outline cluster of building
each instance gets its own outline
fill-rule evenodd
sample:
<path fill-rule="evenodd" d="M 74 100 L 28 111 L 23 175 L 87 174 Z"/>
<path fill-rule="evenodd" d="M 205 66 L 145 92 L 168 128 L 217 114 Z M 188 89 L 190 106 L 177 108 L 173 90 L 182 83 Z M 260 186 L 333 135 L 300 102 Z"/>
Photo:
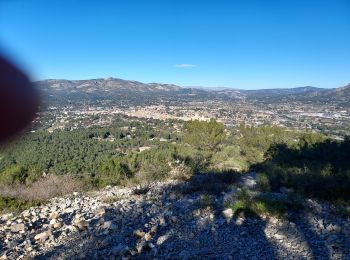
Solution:
<path fill-rule="evenodd" d="M 81 127 L 102 126 L 106 126 L 112 123 L 116 116 L 121 115 L 129 117 L 138 118 L 166 120 L 172 119 L 185 121 L 190 120 L 198 120 L 207 121 L 213 118 L 223 123 L 229 127 L 233 127 L 243 123 L 252 126 L 264 124 L 274 125 L 299 129 L 311 129 L 337 135 L 347 135 L 350 128 L 350 111 L 346 108 L 329 105 L 309 104 L 294 102 L 270 104 L 250 103 L 243 100 L 230 101 L 214 100 L 183 102 L 178 100 L 171 103 L 167 102 L 156 104 L 121 106 L 96 101 L 93 105 L 89 104 L 76 106 L 72 105 L 63 107 L 49 107 L 39 115 L 34 124 L 49 131 L 57 129 L 68 129 L 73 130 Z"/>

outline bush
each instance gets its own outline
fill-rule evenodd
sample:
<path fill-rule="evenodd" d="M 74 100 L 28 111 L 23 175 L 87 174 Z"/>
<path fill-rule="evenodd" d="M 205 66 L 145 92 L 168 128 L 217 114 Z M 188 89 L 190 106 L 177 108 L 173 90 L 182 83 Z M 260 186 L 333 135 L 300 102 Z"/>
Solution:
<path fill-rule="evenodd" d="M 253 198 L 247 189 L 243 188 L 236 196 L 237 197 L 235 201 L 230 207 L 232 208 L 233 212 L 234 215 L 239 216 L 237 215 L 244 217 L 246 216 L 255 217 L 257 216 L 253 208 Z"/>
<path fill-rule="evenodd" d="M 182 162 L 191 169 L 191 171 L 195 174 L 199 173 L 209 167 L 211 162 L 212 152 L 210 151 L 199 151 L 187 145 L 179 145 L 178 147 L 177 145 L 175 152 L 173 156 L 176 161 Z"/>
<path fill-rule="evenodd" d="M 188 166 L 187 166 L 183 163 L 181 163 L 181 164 L 177 166 L 173 169 L 171 170 L 170 174 L 170 178 L 177 180 L 181 180 L 186 181 L 190 179 L 192 177 L 193 173 L 192 169 Z"/>
<path fill-rule="evenodd" d="M 266 174 L 259 174 L 259 176 L 265 176 L 259 179 L 258 185 L 265 186 L 265 188 L 269 186 L 272 191 L 279 191 L 281 187 L 293 188 L 297 192 L 305 196 L 309 196 L 319 198 L 331 200 L 342 198 L 350 198 L 350 171 L 334 173 L 327 165 L 324 168 L 319 165 L 310 165 L 302 168 L 278 164 L 278 163 L 269 162 L 264 165 L 263 170 Z"/>
<path fill-rule="evenodd" d="M 278 199 L 274 198 L 271 196 L 262 196 L 258 198 L 257 198 L 254 204 L 253 203 L 254 211 L 259 215 L 270 215 L 280 217 L 284 216 L 287 213 L 288 209 L 288 201 L 283 199 Z"/>
<path fill-rule="evenodd" d="M 350 162 L 349 158 L 350 148 L 350 141 L 347 139 L 341 142 L 326 139 L 321 135 L 306 133 L 301 136 L 299 142 L 292 147 L 281 144 L 271 146 L 267 153 L 268 160 L 255 168 L 262 172 L 266 173 L 271 189 L 277 191 L 283 186 L 288 188 L 292 188 L 301 194 L 308 196 L 329 200 L 346 199 L 350 199 Z"/>
<path fill-rule="evenodd" d="M 246 161 L 246 158 L 242 156 L 239 146 L 235 145 L 229 145 L 224 147 L 219 151 L 213 154 L 213 155 L 210 162 L 211 166 L 220 169 L 231 169 L 241 171 L 247 170 L 248 169 L 248 165 Z"/>
<path fill-rule="evenodd" d="M 164 180 L 167 176 L 168 178 L 168 173 L 170 172 L 170 168 L 168 165 L 164 166 L 165 165 L 159 165 L 155 164 L 155 165 L 146 164 L 142 166 L 142 167 L 138 172 L 134 174 L 134 177 L 129 181 L 131 181 L 135 184 L 140 185 L 147 185 L 153 182 L 158 181 Z"/>
<path fill-rule="evenodd" d="M 264 161 L 264 156 L 267 151 L 271 145 L 278 143 L 292 143 L 294 138 L 295 134 L 287 133 L 287 129 L 279 127 L 273 126 L 274 127 L 268 126 L 250 127 L 248 126 L 242 125 L 237 128 L 237 133 L 234 142 L 240 146 L 241 150 L 241 154 L 250 165 Z"/>
<path fill-rule="evenodd" d="M 0 195 L 0 213 L 2 214 L 8 212 L 19 212 L 31 207 L 36 206 L 38 206 L 42 203 L 39 201 L 30 201 L 13 198 L 7 197 L 1 197 Z"/>
<path fill-rule="evenodd" d="M 200 203 L 203 208 L 212 208 L 215 204 L 215 198 L 209 195 L 206 194 L 202 196 L 201 199 Z"/>
<path fill-rule="evenodd" d="M 106 162 L 101 165 L 101 168 L 94 181 L 94 182 L 97 186 L 102 187 L 109 185 L 117 185 L 121 183 L 121 181 L 132 177 L 132 173 L 127 164 L 120 162 L 123 160 L 118 158 L 119 159 L 112 159 Z"/>
<path fill-rule="evenodd" d="M 231 170 L 219 172 L 214 172 L 196 175 L 193 176 L 189 181 L 188 187 L 185 191 L 185 193 L 201 192 L 207 194 L 218 194 L 230 188 L 232 184 L 236 183 L 240 179 L 240 174 Z"/>
<path fill-rule="evenodd" d="M 259 190 L 264 191 L 266 192 L 271 190 L 270 183 L 270 181 L 267 175 L 268 174 L 262 173 L 258 173 L 257 176 L 257 185 Z"/>
<path fill-rule="evenodd" d="M 47 176 L 40 179 L 40 180 L 29 185 L 24 185 L 24 184 L 12 186 L 2 185 L 0 187 L 0 196 L 2 197 L 18 199 L 19 200 L 32 202 L 33 201 L 45 201 L 50 199 L 54 197 L 61 196 L 77 191 L 81 191 L 84 187 L 83 182 L 76 178 L 74 178 L 68 175 L 59 176 L 57 175 L 47 175 Z"/>
<path fill-rule="evenodd" d="M 350 206 L 344 206 L 346 207 L 342 207 L 340 211 L 342 216 L 347 217 L 345 218 L 350 218 Z"/>
<path fill-rule="evenodd" d="M 256 217 L 264 215 L 280 217 L 284 217 L 287 213 L 289 209 L 293 209 L 298 210 L 303 208 L 303 204 L 302 200 L 298 197 L 293 196 L 285 198 L 278 198 L 271 195 L 262 195 L 255 197 L 251 195 L 247 189 L 242 189 L 237 195 L 236 201 L 230 206 L 232 208 L 234 215 L 241 215 L 245 216 Z"/>
<path fill-rule="evenodd" d="M 0 174 L 0 183 L 4 185 L 13 185 L 24 184 L 28 175 L 25 169 L 19 165 L 13 165 L 9 167 L 4 169 Z"/>

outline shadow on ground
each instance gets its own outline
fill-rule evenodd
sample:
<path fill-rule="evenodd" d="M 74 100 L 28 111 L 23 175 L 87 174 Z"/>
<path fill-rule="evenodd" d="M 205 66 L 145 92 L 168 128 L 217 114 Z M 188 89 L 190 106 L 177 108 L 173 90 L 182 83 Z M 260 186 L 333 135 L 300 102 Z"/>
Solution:
<path fill-rule="evenodd" d="M 108 207 L 105 220 L 113 220 L 119 228 L 114 232 L 107 233 L 91 232 L 85 231 L 77 234 L 66 244 L 57 247 L 35 258 L 40 259 L 52 258 L 119 259 L 122 255 L 137 259 L 204 259 L 270 259 L 301 258 L 329 259 L 333 258 L 350 259 L 349 250 L 343 251 L 344 247 L 348 246 L 350 241 L 348 237 L 344 237 L 346 245 L 335 237 L 333 242 L 317 233 L 311 218 L 324 220 L 327 216 L 308 215 L 303 212 L 290 214 L 288 221 L 282 223 L 275 223 L 274 229 L 277 235 L 271 234 L 267 237 L 267 230 L 271 230 L 271 223 L 258 217 L 248 218 L 242 223 L 237 223 L 235 217 L 228 221 L 222 216 L 223 204 L 223 196 L 222 191 L 227 190 L 232 182 L 237 182 L 236 178 L 228 179 L 223 176 L 219 178 L 215 178 L 209 174 L 196 176 L 186 183 L 173 183 L 159 189 L 144 190 L 145 195 L 137 191 L 134 202 L 122 207 L 118 204 Z M 134 234 L 134 230 L 141 230 L 150 235 L 149 239 L 137 239 Z M 212 203 L 203 203 L 203 197 L 213 199 Z M 127 245 L 129 250 L 124 249 Z M 281 239 L 282 235 L 286 240 Z"/>

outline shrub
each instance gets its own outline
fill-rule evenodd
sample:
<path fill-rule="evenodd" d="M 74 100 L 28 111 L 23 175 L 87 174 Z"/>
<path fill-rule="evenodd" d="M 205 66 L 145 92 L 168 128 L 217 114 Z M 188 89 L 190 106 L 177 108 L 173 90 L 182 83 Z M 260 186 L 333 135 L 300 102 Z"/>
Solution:
<path fill-rule="evenodd" d="M 212 153 L 211 151 L 199 151 L 197 150 L 192 147 L 184 145 L 179 145 L 181 146 L 177 146 L 176 151 L 174 154 L 174 159 L 183 162 L 186 166 L 190 167 L 191 171 L 195 174 L 199 173 L 204 170 L 208 168 L 210 164 Z"/>
<path fill-rule="evenodd" d="M 349 198 L 350 196 L 349 190 L 350 184 L 350 171 L 344 171 L 335 172 L 327 165 L 323 166 L 315 164 L 310 164 L 301 168 L 293 166 L 283 165 L 273 162 L 269 162 L 264 164 L 263 171 L 267 174 L 261 174 L 261 176 L 265 176 L 259 184 L 263 186 L 268 182 L 271 190 L 275 191 L 279 191 L 280 187 L 292 188 L 297 192 L 305 196 L 309 196 L 314 197 L 331 200 L 342 198 Z"/>
<path fill-rule="evenodd" d="M 264 191 L 270 191 L 271 187 L 270 186 L 270 181 L 267 175 L 268 174 L 263 173 L 259 173 L 258 175 L 257 173 L 257 185 L 259 190 Z"/>
<path fill-rule="evenodd" d="M 170 174 L 170 178 L 178 180 L 182 180 L 184 181 L 189 180 L 192 176 L 193 173 L 191 168 L 183 163 L 171 170 Z"/>
<path fill-rule="evenodd" d="M 9 167 L 4 169 L 0 174 L 0 183 L 4 185 L 13 185 L 24 184 L 27 177 L 27 172 L 24 168 L 19 165 L 13 165 Z"/>
<path fill-rule="evenodd" d="M 246 190 L 245 188 L 238 192 L 236 200 L 230 207 L 232 208 L 233 212 L 233 214 L 237 216 L 238 215 L 243 217 L 248 216 L 252 217 L 256 217 L 256 214 L 253 208 L 253 198 L 247 189 Z"/>
<path fill-rule="evenodd" d="M 130 181 L 135 184 L 140 185 L 148 185 L 153 182 L 158 181 L 164 180 L 168 175 L 170 171 L 170 169 L 169 165 L 145 164 L 144 164 L 140 170 L 134 174 L 134 176 Z"/>
<path fill-rule="evenodd" d="M 213 167 L 221 169 L 230 169 L 242 171 L 244 170 L 248 170 L 248 165 L 246 161 L 246 158 L 242 156 L 239 146 L 235 145 L 229 145 L 224 147 L 219 151 L 213 154 L 213 155 L 211 159 L 211 167 Z"/>
<path fill-rule="evenodd" d="M 202 196 L 201 199 L 200 203 L 203 208 L 210 208 L 214 206 L 215 205 L 215 201 L 214 197 L 206 194 Z"/>
<path fill-rule="evenodd" d="M 105 203 L 111 204 L 115 202 L 119 201 L 123 199 L 123 197 L 119 196 L 109 196 L 104 198 L 101 200 Z"/>
<path fill-rule="evenodd" d="M 61 196 L 77 191 L 83 190 L 83 182 L 71 176 L 67 175 L 60 176 L 58 175 L 48 175 L 35 182 L 29 185 L 24 185 L 24 184 L 12 186 L 2 185 L 0 187 L 0 196 L 3 197 L 18 199 L 24 201 L 45 201 L 54 197 Z"/>
<path fill-rule="evenodd" d="M 240 174 L 234 171 L 230 170 L 231 171 L 215 172 L 207 173 L 203 174 L 195 175 L 189 180 L 189 184 L 185 192 L 186 193 L 200 192 L 208 194 L 218 194 L 226 190 L 233 184 L 237 182 L 240 176 Z"/>
<path fill-rule="evenodd" d="M 341 212 L 344 217 L 350 218 L 350 206 L 349 206 L 342 208 Z"/>
<path fill-rule="evenodd" d="M 0 213 L 13 212 L 17 212 L 22 211 L 28 208 L 35 206 L 38 206 L 42 203 L 39 201 L 35 201 L 31 200 L 31 201 L 14 198 L 6 197 L 0 197 Z"/>
<path fill-rule="evenodd" d="M 175 152 L 176 154 L 175 146 L 171 144 L 164 144 L 155 149 L 150 150 L 140 153 L 136 153 L 132 154 L 125 159 L 127 162 L 130 170 L 132 171 L 133 175 L 129 182 L 134 182 L 137 184 L 146 184 L 151 182 L 165 179 L 169 174 L 171 170 L 171 166 L 174 162 Z"/>
<path fill-rule="evenodd" d="M 288 207 L 288 201 L 283 199 L 278 199 L 274 198 L 271 196 L 262 196 L 258 198 L 257 199 L 253 205 L 254 209 L 255 212 L 259 215 L 269 215 L 281 217 L 285 215 L 287 213 Z"/>
<path fill-rule="evenodd" d="M 109 185 L 117 185 L 121 183 L 121 181 L 126 179 L 132 177 L 132 173 L 127 164 L 123 163 L 121 158 L 117 158 L 119 159 L 112 159 L 108 161 L 101 164 L 100 170 L 96 177 L 95 178 L 94 182 L 97 186 L 102 187 Z"/>
<path fill-rule="evenodd" d="M 277 191 L 283 186 L 288 188 L 292 188 L 301 194 L 308 196 L 329 200 L 346 199 L 350 199 L 350 161 L 349 159 L 350 145 L 348 138 L 341 142 L 327 139 L 321 135 L 309 133 L 305 133 L 300 135 L 300 141 L 293 146 L 289 146 L 281 144 L 271 146 L 266 155 L 267 161 L 256 167 L 260 172 L 264 172 L 269 180 L 271 189 Z"/>
<path fill-rule="evenodd" d="M 232 208 L 234 215 L 241 215 L 255 217 L 264 215 L 268 215 L 273 216 L 282 217 L 286 215 L 289 209 L 293 209 L 297 210 L 302 208 L 303 206 L 302 200 L 298 197 L 277 198 L 270 195 L 262 195 L 255 197 L 251 195 L 247 189 L 242 189 L 237 195 L 236 201 L 230 206 Z"/>

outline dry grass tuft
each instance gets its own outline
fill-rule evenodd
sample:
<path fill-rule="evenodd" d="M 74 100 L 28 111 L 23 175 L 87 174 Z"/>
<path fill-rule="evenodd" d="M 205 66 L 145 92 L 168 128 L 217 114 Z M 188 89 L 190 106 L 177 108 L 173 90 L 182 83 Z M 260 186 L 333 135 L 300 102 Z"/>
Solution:
<path fill-rule="evenodd" d="M 187 181 L 191 178 L 193 174 L 191 168 L 185 165 L 186 164 L 182 164 L 173 169 L 172 170 L 170 173 L 170 178 L 177 180 L 180 180 Z"/>
<path fill-rule="evenodd" d="M 0 197 L 14 198 L 29 201 L 44 201 L 50 199 L 54 197 L 61 196 L 77 191 L 83 190 L 83 183 L 79 180 L 71 176 L 67 175 L 48 175 L 35 182 L 29 185 L 22 185 L 10 186 L 0 185 Z"/>

